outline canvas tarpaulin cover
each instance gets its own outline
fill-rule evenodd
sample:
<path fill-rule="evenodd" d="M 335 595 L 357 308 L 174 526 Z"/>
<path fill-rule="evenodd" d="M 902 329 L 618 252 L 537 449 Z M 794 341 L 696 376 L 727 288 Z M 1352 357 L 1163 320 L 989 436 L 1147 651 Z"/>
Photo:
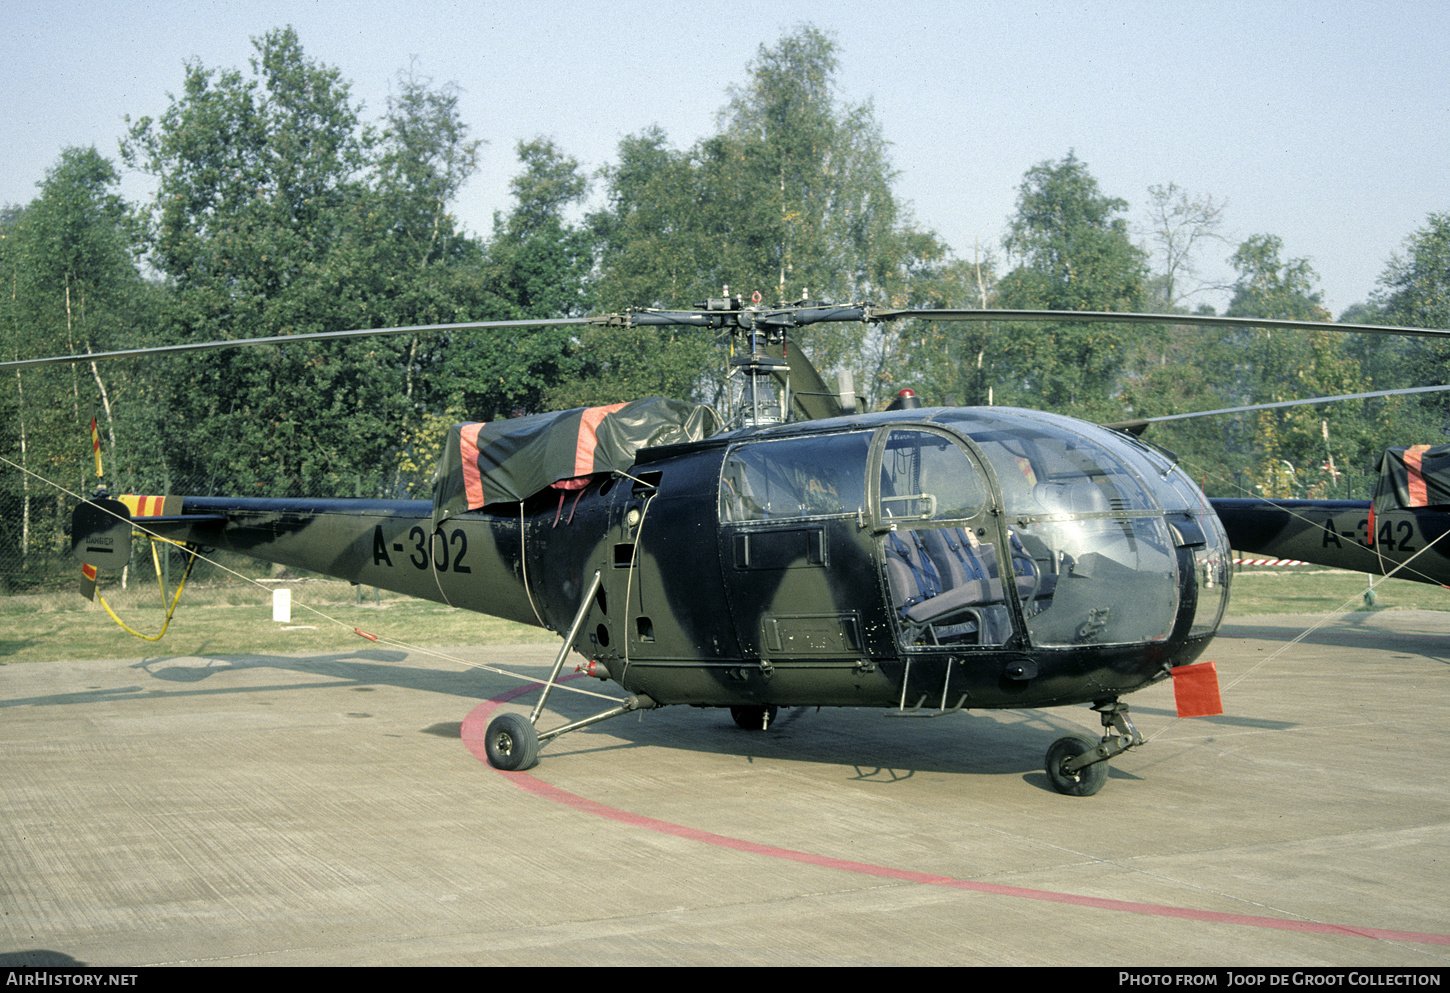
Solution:
<path fill-rule="evenodd" d="M 1395 448 L 1385 450 L 1375 468 L 1379 475 L 1372 503 L 1374 512 L 1381 513 L 1396 509 L 1450 505 L 1450 445 L 1436 446 L 1421 445 L 1403 449 Z"/>
<path fill-rule="evenodd" d="M 452 516 L 499 502 L 518 502 L 562 480 L 631 468 L 639 449 L 701 440 L 719 429 L 719 419 L 710 407 L 661 398 L 649 398 L 607 406 L 584 408 L 497 421 L 464 423 L 450 429 L 434 480 L 434 526 Z"/>

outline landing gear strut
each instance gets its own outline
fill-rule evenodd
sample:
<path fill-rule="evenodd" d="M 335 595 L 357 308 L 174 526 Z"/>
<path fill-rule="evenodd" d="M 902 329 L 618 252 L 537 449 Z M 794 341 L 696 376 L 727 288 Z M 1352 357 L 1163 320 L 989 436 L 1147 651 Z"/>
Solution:
<path fill-rule="evenodd" d="M 1107 781 L 1109 759 L 1143 743 L 1143 739 L 1130 720 L 1128 706 L 1115 699 L 1097 702 L 1092 709 L 1100 714 L 1104 732 L 1102 740 L 1096 743 L 1084 736 L 1066 736 L 1053 743 L 1046 754 L 1046 772 L 1054 790 L 1072 796 L 1091 796 L 1098 792 Z"/>
<path fill-rule="evenodd" d="M 596 571 L 591 585 L 583 597 L 577 614 L 556 658 L 555 665 L 532 712 L 527 718 L 515 713 L 501 714 L 489 723 L 485 733 L 485 749 L 489 765 L 504 771 L 518 771 L 530 768 L 536 763 L 541 745 L 563 734 L 636 710 L 652 709 L 659 705 L 645 694 L 632 695 L 616 707 L 540 734 L 536 726 L 550 692 L 556 683 L 563 664 L 601 583 L 601 573 Z"/>

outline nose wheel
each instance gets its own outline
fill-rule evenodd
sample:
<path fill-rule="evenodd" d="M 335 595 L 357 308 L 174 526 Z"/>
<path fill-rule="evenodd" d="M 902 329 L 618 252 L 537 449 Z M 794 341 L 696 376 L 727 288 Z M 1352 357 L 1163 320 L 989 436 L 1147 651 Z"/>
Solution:
<path fill-rule="evenodd" d="M 1060 738 L 1049 747 L 1046 755 L 1045 770 L 1053 788 L 1060 793 L 1071 796 L 1092 796 L 1100 790 L 1108 777 L 1109 759 L 1143 743 L 1143 738 L 1128 718 L 1128 706 L 1114 699 L 1095 704 L 1093 709 L 1099 713 L 1105 730 L 1102 740 L 1096 743 L 1086 736 L 1074 735 Z"/>
<path fill-rule="evenodd" d="M 1095 753 L 1098 745 L 1086 736 L 1066 736 L 1055 741 L 1049 748 L 1046 755 L 1046 772 L 1054 789 L 1060 793 L 1071 796 L 1090 796 L 1096 794 L 1106 782 L 1109 767 L 1107 761 L 1094 759 L 1090 764 L 1073 769 L 1069 768 L 1079 757 Z"/>

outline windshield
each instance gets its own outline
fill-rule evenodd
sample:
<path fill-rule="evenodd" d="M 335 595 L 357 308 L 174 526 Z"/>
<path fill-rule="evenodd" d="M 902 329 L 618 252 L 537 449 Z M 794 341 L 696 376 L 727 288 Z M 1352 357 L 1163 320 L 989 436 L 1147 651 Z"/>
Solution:
<path fill-rule="evenodd" d="M 1106 432 L 1049 414 L 994 408 L 945 412 L 942 419 L 972 439 L 996 475 L 1016 558 L 1029 560 L 1016 568 L 1028 632 L 1034 644 L 1049 646 L 1132 643 L 1165 639 L 1171 631 L 1178 611 L 1178 567 L 1175 541 L 1153 492 L 1161 487 L 1174 504 L 1183 502 L 1181 492 L 1160 483 L 1143 454 Z"/>

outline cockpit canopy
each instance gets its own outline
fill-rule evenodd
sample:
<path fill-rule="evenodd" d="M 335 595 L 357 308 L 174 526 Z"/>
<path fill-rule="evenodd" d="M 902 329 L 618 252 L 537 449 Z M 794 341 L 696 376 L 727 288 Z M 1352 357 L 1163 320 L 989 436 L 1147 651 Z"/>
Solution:
<path fill-rule="evenodd" d="M 1002 646 L 1021 622 L 1032 644 L 1046 646 L 1141 643 L 1167 639 L 1179 615 L 1181 591 L 1195 590 L 1192 634 L 1211 634 L 1221 618 L 1228 582 L 1228 547 L 1221 528 L 1198 487 L 1162 453 L 1126 436 L 1047 413 L 1000 407 L 906 411 L 892 424 L 867 428 L 849 419 L 818 423 L 819 432 L 766 431 L 733 444 L 722 465 L 719 512 L 722 525 L 826 517 L 850 518 L 876 533 L 904 648 Z M 1180 548 L 1190 548 L 1196 583 L 1180 583 Z"/>

